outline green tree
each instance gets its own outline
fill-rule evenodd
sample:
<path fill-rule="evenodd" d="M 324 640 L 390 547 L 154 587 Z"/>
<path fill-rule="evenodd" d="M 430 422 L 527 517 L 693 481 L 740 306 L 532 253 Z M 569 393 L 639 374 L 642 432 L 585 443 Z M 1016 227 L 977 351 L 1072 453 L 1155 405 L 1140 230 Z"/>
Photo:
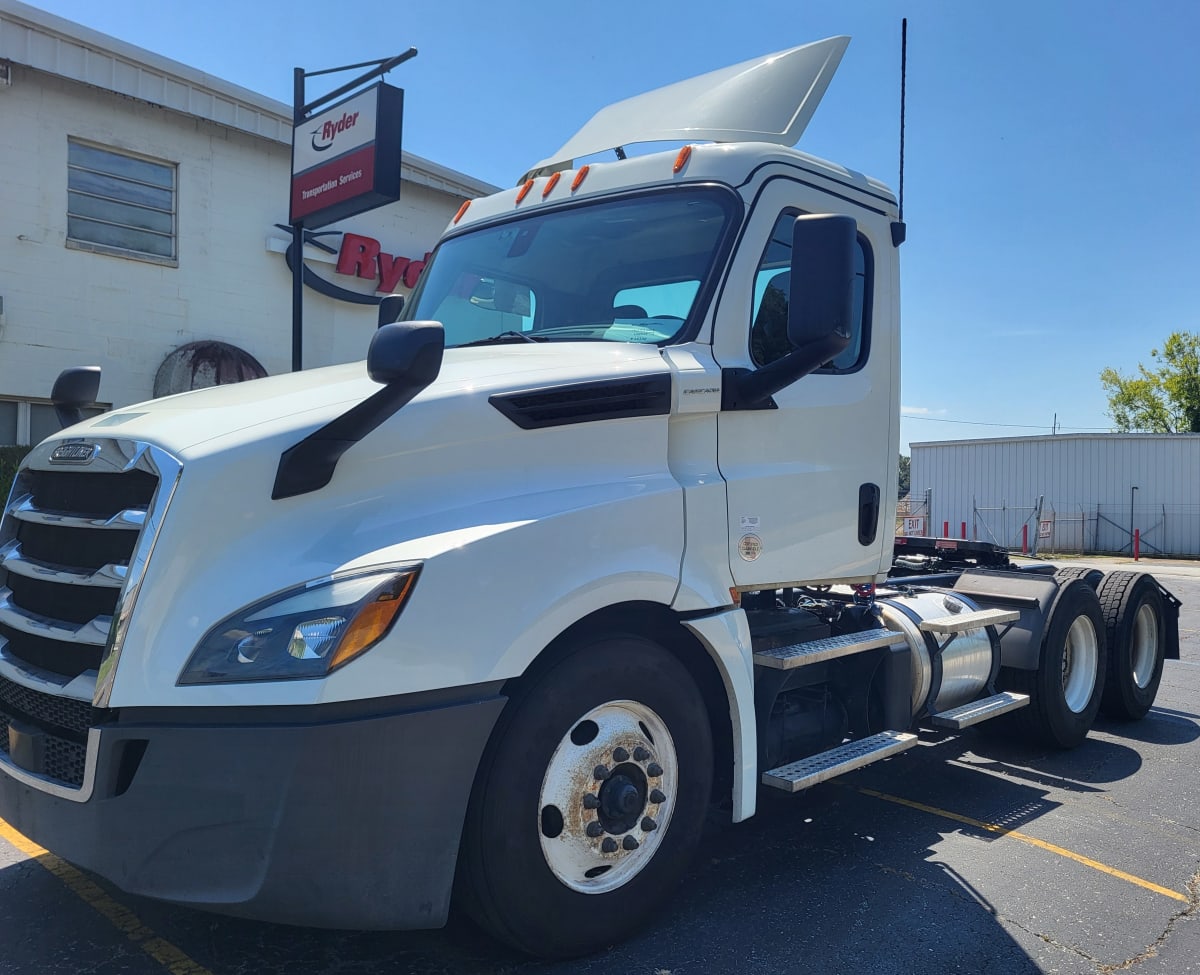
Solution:
<path fill-rule="evenodd" d="M 30 450 L 30 446 L 0 446 L 0 508 L 6 503 L 17 468 L 21 460 Z"/>
<path fill-rule="evenodd" d="M 1108 395 L 1109 411 L 1119 431 L 1165 433 L 1189 432 L 1200 433 L 1200 332 L 1173 332 L 1161 348 L 1150 351 L 1157 367 L 1149 368 L 1139 362 L 1137 375 L 1126 377 L 1110 367 L 1103 370 L 1099 378 Z"/>
<path fill-rule="evenodd" d="M 903 498 L 910 492 L 910 457 L 901 454 L 899 455 L 898 476 L 898 484 L 899 490 L 898 497 Z"/>

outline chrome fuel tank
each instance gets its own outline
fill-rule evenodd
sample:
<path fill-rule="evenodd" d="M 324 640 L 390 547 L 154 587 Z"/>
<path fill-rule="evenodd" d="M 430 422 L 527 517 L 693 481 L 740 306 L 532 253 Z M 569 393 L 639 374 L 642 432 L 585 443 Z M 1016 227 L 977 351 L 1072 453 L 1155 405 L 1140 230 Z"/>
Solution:
<path fill-rule="evenodd" d="M 923 621 L 978 610 L 977 604 L 960 594 L 942 591 L 926 591 L 909 594 L 883 597 L 876 599 L 886 626 L 905 635 L 911 651 L 912 665 L 912 712 L 914 717 L 925 710 L 943 711 L 974 700 L 986 688 L 993 666 L 994 650 L 990 634 L 983 627 L 956 634 L 939 656 L 934 635 L 922 632 L 919 627 Z"/>

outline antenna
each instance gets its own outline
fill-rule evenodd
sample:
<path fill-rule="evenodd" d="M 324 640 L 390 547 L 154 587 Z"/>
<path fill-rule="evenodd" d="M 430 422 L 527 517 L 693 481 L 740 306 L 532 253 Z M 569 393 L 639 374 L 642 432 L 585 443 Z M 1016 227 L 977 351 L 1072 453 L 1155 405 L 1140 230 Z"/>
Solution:
<path fill-rule="evenodd" d="M 899 220 L 902 224 L 904 220 L 904 168 L 906 69 L 907 25 L 907 18 L 902 18 L 901 63 L 900 131 L 899 180 Z"/>

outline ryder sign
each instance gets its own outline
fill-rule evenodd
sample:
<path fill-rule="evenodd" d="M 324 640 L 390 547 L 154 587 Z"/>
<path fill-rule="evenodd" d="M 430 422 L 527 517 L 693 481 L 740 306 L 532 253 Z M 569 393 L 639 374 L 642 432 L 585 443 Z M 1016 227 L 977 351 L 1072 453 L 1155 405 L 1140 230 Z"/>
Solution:
<path fill-rule="evenodd" d="M 379 83 L 294 126 L 290 222 L 309 228 L 319 227 L 399 199 L 403 89 Z"/>

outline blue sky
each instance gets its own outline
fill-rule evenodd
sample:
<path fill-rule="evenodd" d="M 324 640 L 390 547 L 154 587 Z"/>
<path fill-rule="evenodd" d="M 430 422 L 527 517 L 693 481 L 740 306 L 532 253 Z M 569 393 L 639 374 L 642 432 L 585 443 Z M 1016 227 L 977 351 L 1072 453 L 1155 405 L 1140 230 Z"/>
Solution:
<path fill-rule="evenodd" d="M 1200 3 L 1188 2 L 874 2 L 631 2 L 524 4 L 450 1 L 388 4 L 266 0 L 105 0 L 38 0 L 39 7 L 289 103 L 294 66 L 317 69 L 419 49 L 420 55 L 388 77 L 406 90 L 405 146 L 418 154 L 500 185 L 512 185 L 529 164 L 551 154 L 594 111 L 620 98 L 751 57 L 836 33 L 854 39 L 800 147 L 897 185 L 900 18 L 910 18 L 905 198 L 908 241 L 901 250 L 903 333 L 902 442 L 1049 432 L 1055 413 L 1062 431 L 1110 429 L 1099 373 L 1107 364 L 1131 372 L 1172 329 L 1200 330 Z"/>

